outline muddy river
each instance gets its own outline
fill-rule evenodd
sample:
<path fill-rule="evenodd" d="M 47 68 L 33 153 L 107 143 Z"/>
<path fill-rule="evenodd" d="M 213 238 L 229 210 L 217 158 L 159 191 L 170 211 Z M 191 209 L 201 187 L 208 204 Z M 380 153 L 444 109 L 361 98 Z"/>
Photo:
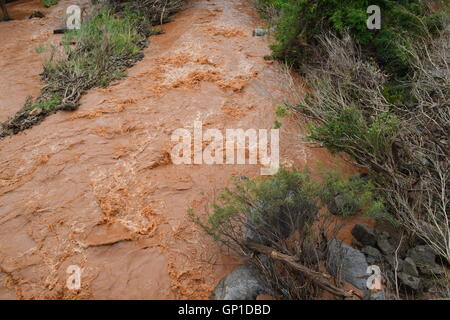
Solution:
<path fill-rule="evenodd" d="M 201 121 L 205 130 L 234 128 L 272 129 L 275 118 L 275 106 L 283 102 L 287 94 L 283 69 L 278 63 L 263 60 L 270 53 L 268 38 L 251 36 L 255 26 L 263 25 L 249 0 L 190 0 L 183 11 L 173 17 L 173 21 L 164 26 L 165 34 L 151 37 L 144 59 L 128 70 L 128 77 L 104 89 L 92 89 L 82 98 L 80 108 L 74 112 L 59 112 L 47 118 L 40 124 L 19 134 L 0 140 L 0 299 L 84 299 L 207 299 L 220 278 L 235 268 L 241 261 L 223 249 L 191 222 L 187 214 L 189 207 L 204 215 L 209 203 L 234 176 L 257 177 L 262 165 L 240 165 L 172 164 L 170 157 L 172 132 L 179 128 L 191 129 L 196 121 Z M 58 43 L 58 37 L 52 34 L 52 30 L 59 27 L 61 14 L 70 1 L 62 1 L 55 7 L 42 9 L 38 0 L 22 0 L 9 4 L 10 13 L 17 20 L 0 23 L 0 121 L 4 121 L 22 106 L 27 96 L 39 94 L 42 57 L 34 48 L 49 42 Z M 346 166 L 342 161 L 317 148 L 311 148 L 300 139 L 305 130 L 293 119 L 284 119 L 280 134 L 280 158 L 283 165 L 310 166 L 314 172 L 320 167 Z M 75 264 L 82 269 L 81 289 L 77 291 L 66 289 L 67 267 Z M 37 8 L 48 15 L 42 19 L 28 19 L 29 12 Z"/>

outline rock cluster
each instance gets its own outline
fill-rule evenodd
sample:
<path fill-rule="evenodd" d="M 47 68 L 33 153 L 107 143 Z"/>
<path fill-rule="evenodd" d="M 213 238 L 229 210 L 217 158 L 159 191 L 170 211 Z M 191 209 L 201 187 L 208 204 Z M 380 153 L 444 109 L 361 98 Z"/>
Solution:
<path fill-rule="evenodd" d="M 424 277 L 442 275 L 445 271 L 442 266 L 437 263 L 437 255 L 429 245 L 419 245 L 408 249 L 403 247 L 397 249 L 398 243 L 388 232 L 378 230 L 373 227 L 361 224 L 357 224 L 352 230 L 352 234 L 356 240 L 356 244 L 362 248 L 361 251 L 366 257 L 367 262 L 372 265 L 376 265 L 385 266 L 385 272 L 392 275 L 395 269 L 397 272 L 397 277 L 403 289 L 416 292 L 424 289 Z"/>

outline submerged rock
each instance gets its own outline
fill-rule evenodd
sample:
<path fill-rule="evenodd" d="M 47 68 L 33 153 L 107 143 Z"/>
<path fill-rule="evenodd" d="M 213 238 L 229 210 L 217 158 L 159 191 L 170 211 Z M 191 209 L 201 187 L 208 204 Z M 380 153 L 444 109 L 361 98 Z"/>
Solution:
<path fill-rule="evenodd" d="M 265 29 L 259 26 L 257 27 L 256 27 L 252 34 L 254 36 L 264 36 L 268 34 L 268 30 Z"/>

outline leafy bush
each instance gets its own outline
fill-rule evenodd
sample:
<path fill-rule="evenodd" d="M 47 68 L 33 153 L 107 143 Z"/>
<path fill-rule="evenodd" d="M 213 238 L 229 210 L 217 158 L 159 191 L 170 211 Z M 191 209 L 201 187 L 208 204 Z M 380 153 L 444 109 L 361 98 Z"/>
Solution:
<path fill-rule="evenodd" d="M 271 179 L 258 179 L 252 180 L 248 179 L 240 180 L 235 179 L 234 188 L 226 188 L 213 205 L 213 212 L 202 225 L 212 235 L 217 239 L 230 243 L 235 239 L 241 239 L 241 233 L 245 232 L 241 227 L 248 227 L 262 243 L 274 243 L 288 236 L 296 229 L 303 229 L 304 225 L 313 221 L 317 210 L 315 202 L 316 186 L 307 172 L 281 170 Z"/>
<path fill-rule="evenodd" d="M 276 38 L 277 42 L 272 48 L 274 57 L 284 59 L 296 66 L 301 66 L 306 62 L 310 62 L 314 55 L 313 50 L 317 43 L 317 36 L 324 32 L 332 32 L 339 34 L 346 30 L 358 44 L 363 46 L 364 50 L 384 66 L 390 73 L 400 77 L 405 76 L 410 70 L 409 62 L 402 46 L 408 46 L 417 39 L 425 37 L 428 33 L 440 28 L 439 19 L 440 14 L 431 14 L 424 2 L 417 0 L 349 0 L 345 1 L 331 0 L 257 0 L 261 4 L 270 4 L 279 10 L 279 18 L 277 24 Z M 369 30 L 366 25 L 368 15 L 366 11 L 369 5 L 379 5 L 382 12 L 382 30 Z"/>
<path fill-rule="evenodd" d="M 230 188 L 225 188 L 212 205 L 212 213 L 203 221 L 192 212 L 190 213 L 200 225 L 211 235 L 216 239 L 233 246 L 241 241 L 250 240 L 277 246 L 280 240 L 285 239 L 297 230 L 302 232 L 308 229 L 316 220 L 316 216 L 320 208 L 326 205 L 338 194 L 342 195 L 347 201 L 348 206 L 345 215 L 350 215 L 358 212 L 378 217 L 385 213 L 383 202 L 377 198 L 377 191 L 371 182 L 358 176 L 346 179 L 336 171 L 328 171 L 322 175 L 323 183 L 315 182 L 307 170 L 301 171 L 294 169 L 281 168 L 277 174 L 269 178 L 243 179 L 234 179 L 234 186 Z"/>
<path fill-rule="evenodd" d="M 243 179 L 236 179 L 233 187 L 225 189 L 212 205 L 212 213 L 203 220 L 192 211 L 189 213 L 195 222 L 218 241 L 246 257 L 263 275 L 268 287 L 284 299 L 310 299 L 318 296 L 319 288 L 331 289 L 327 279 L 320 280 L 324 273 L 321 267 L 327 265 L 327 239 L 324 234 L 332 234 L 338 231 L 340 226 L 336 225 L 325 215 L 320 218 L 317 216 L 320 207 L 327 205 L 319 199 L 327 201 L 338 191 L 355 205 L 357 210 L 367 212 L 379 212 L 384 209 L 382 201 L 375 201 L 375 194 L 372 184 L 355 176 L 352 180 L 346 180 L 336 173 L 325 174 L 323 185 L 313 181 L 308 171 L 290 170 L 281 168 L 277 174 L 269 178 Z M 265 256 L 257 255 L 254 249 L 259 247 L 265 249 Z M 292 260 L 297 268 L 292 268 Z M 274 251 L 280 253 L 274 255 Z"/>
<path fill-rule="evenodd" d="M 450 29 L 447 24 L 441 32 L 434 37 L 415 43 L 408 51 L 408 59 L 415 76 L 397 86 L 387 81 L 388 77 L 369 61 L 365 61 L 351 38 L 345 36 L 341 39 L 329 34 L 319 40 L 326 52 L 323 65 L 308 69 L 306 76 L 311 94 L 305 95 L 293 109 L 316 119 L 316 123 L 310 125 L 310 133 L 308 137 L 335 152 L 346 152 L 360 166 L 366 168 L 372 177 L 377 189 L 381 191 L 390 213 L 409 233 L 422 239 L 446 260 L 450 262 L 450 231 L 448 210 L 449 196 L 448 181 L 450 177 L 449 162 L 450 152 L 448 146 L 450 127 L 449 84 L 450 78 L 449 57 Z"/>
<path fill-rule="evenodd" d="M 383 201 L 379 197 L 378 192 L 374 185 L 371 181 L 360 175 L 353 176 L 349 179 L 345 179 L 339 171 L 328 171 L 323 174 L 323 183 L 319 186 L 318 196 L 324 204 L 333 204 L 337 196 L 340 198 L 340 205 L 339 210 L 341 215 L 346 216 L 353 215 L 359 213 L 363 213 L 372 218 L 379 219 L 386 219 L 392 222 L 392 218 L 388 215 Z"/>

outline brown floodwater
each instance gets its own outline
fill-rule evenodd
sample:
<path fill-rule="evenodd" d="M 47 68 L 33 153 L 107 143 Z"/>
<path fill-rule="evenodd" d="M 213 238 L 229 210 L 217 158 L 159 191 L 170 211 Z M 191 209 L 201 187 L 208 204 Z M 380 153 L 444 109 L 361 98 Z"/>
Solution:
<path fill-rule="evenodd" d="M 205 128 L 269 129 L 273 127 L 275 106 L 283 102 L 287 94 L 281 65 L 263 59 L 270 51 L 267 38 L 252 37 L 252 29 L 261 24 L 249 0 L 190 0 L 183 11 L 174 16 L 172 22 L 164 26 L 165 34 L 152 37 L 144 59 L 128 70 L 128 77 L 104 89 L 92 89 L 82 98 L 80 108 L 74 112 L 59 112 L 47 118 L 40 124 L 19 134 L 0 140 L 0 299 L 62 299 L 81 298 L 104 299 L 207 299 L 218 281 L 241 262 L 222 249 L 190 220 L 187 209 L 193 208 L 201 215 L 205 215 L 208 204 L 234 176 L 257 177 L 260 171 L 261 165 L 175 165 L 170 161 L 171 133 L 178 128 L 192 128 L 194 121 L 202 121 Z M 61 12 L 71 1 L 61 1 L 58 6 L 47 9 L 40 8 L 39 0 L 10 3 L 12 17 L 17 11 L 19 20 L 0 23 L 1 48 L 0 55 L 0 121 L 5 120 L 20 108 L 28 95 L 38 95 L 40 86 L 41 58 L 34 48 L 46 42 L 58 43 L 58 38 L 50 32 L 59 27 Z M 285 118 L 280 133 L 281 163 L 285 165 L 310 166 L 313 173 L 323 168 L 341 167 L 348 173 L 355 170 L 323 149 L 313 148 L 301 140 L 304 128 L 291 118 Z M 67 269 L 71 264 L 82 267 L 81 290 L 73 292 L 66 288 Z M 27 19 L 28 12 L 36 8 L 48 14 L 44 19 Z"/>

